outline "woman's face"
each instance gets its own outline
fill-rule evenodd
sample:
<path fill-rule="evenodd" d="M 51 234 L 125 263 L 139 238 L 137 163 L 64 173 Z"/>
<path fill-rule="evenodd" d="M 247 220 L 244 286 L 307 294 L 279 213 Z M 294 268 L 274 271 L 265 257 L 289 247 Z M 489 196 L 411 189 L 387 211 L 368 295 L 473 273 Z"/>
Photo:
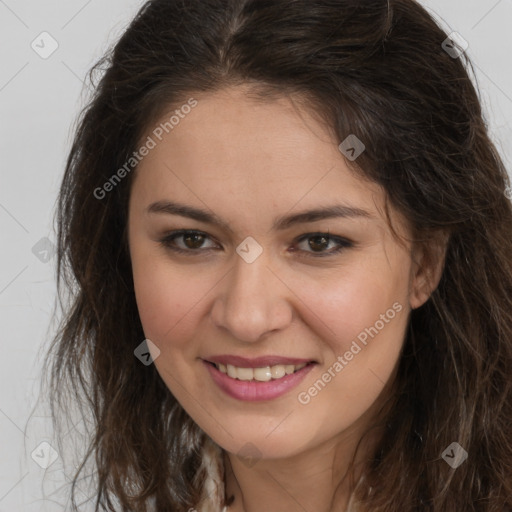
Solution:
<path fill-rule="evenodd" d="M 410 310 L 427 300 L 418 290 L 421 272 L 412 262 L 413 248 L 400 245 L 393 237 L 384 216 L 384 192 L 377 185 L 363 181 L 349 171 L 338 144 L 319 123 L 284 99 L 263 103 L 247 99 L 242 88 L 235 88 L 196 97 L 195 107 L 182 109 L 175 127 L 148 133 L 155 144 L 138 166 L 129 204 L 129 242 L 137 303 L 145 335 L 161 351 L 153 362 L 166 385 L 196 423 L 225 449 L 234 454 L 251 447 L 257 457 L 276 458 L 290 456 L 355 430 L 382 398 L 381 393 L 397 366 Z M 284 366 L 258 362 L 259 371 L 231 369 L 232 378 L 205 362 L 226 355 L 251 359 L 268 356 L 316 361 L 290 378 Z M 201 219 L 170 212 L 173 208 L 148 210 L 156 202 L 204 212 Z M 169 239 L 167 247 L 160 241 L 176 230 L 199 231 Z M 403 234 L 409 233 L 403 220 L 394 213 L 394 225 Z M 335 215 L 309 214 L 326 208 L 337 209 Z M 173 112 L 161 116 L 164 124 Z M 268 371 L 263 368 L 270 364 L 276 367 Z M 233 365 L 247 368 L 251 363 Z"/>

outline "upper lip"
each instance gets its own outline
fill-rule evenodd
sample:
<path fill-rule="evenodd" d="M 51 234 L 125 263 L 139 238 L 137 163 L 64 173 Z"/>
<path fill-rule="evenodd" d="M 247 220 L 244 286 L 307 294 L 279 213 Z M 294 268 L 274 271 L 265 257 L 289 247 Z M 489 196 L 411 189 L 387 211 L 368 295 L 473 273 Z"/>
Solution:
<path fill-rule="evenodd" d="M 255 358 L 247 358 L 239 356 L 229 355 L 219 355 L 215 356 L 211 356 L 204 360 L 213 363 L 227 365 L 231 365 L 242 368 L 259 368 L 278 365 L 298 365 L 304 363 L 317 362 L 311 359 L 291 358 L 274 355 L 263 356 Z"/>

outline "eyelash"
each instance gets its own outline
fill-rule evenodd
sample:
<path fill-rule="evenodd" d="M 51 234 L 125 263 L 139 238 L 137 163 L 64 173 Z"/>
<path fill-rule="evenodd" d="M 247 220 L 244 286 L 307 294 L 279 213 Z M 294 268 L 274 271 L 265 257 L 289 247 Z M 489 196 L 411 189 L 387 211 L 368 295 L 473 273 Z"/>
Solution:
<path fill-rule="evenodd" d="M 199 235 L 210 238 L 206 233 L 195 230 L 177 230 L 169 233 L 159 241 L 162 246 L 176 253 L 185 254 L 189 256 L 195 256 L 213 249 L 206 249 L 182 249 L 172 244 L 175 239 L 188 234 Z M 329 233 L 321 233 L 308 233 L 297 239 L 295 243 L 299 243 L 310 238 L 322 237 L 326 237 L 329 242 L 333 241 L 337 242 L 340 246 L 334 250 L 327 252 L 322 252 L 318 253 L 306 251 L 301 251 L 307 253 L 314 258 L 318 258 L 332 256 L 339 253 L 345 249 L 351 248 L 354 244 L 346 239 L 338 236 L 334 236 Z"/>

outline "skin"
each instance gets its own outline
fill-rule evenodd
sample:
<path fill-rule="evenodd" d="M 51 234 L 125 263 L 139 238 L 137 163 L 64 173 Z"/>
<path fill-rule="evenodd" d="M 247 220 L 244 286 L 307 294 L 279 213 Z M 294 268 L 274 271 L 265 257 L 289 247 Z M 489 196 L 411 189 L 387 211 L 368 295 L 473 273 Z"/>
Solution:
<path fill-rule="evenodd" d="M 423 250 L 409 243 L 402 245 L 393 237 L 384 215 L 384 190 L 352 173 L 334 138 L 323 124 L 285 97 L 260 103 L 246 96 L 246 88 L 239 86 L 214 93 L 194 95 L 199 104 L 142 160 L 136 171 L 130 197 L 128 235 L 138 309 L 146 337 L 162 351 L 153 363 L 167 386 L 197 424 L 225 450 L 228 493 L 236 496 L 230 512 L 305 511 L 329 512 L 346 508 L 351 490 L 346 471 L 358 439 L 376 417 L 376 410 L 390 393 L 411 310 L 424 304 L 440 277 L 442 262 L 427 266 Z M 270 354 L 313 359 L 319 362 L 298 386 L 275 400 L 251 403 L 229 397 L 215 385 L 200 358 L 226 353 L 250 357 Z M 403 307 L 308 404 L 299 403 L 297 393 L 308 390 L 365 329 L 374 325 L 395 302 Z M 273 220 L 283 215 L 339 203 L 366 210 L 370 216 L 326 219 L 272 231 Z M 232 231 L 177 215 L 146 213 L 147 205 L 160 200 L 171 200 L 213 212 L 226 222 Z M 173 242 L 193 255 L 176 254 L 159 243 L 167 233 L 180 229 L 198 230 L 209 235 L 198 243 L 179 237 Z M 333 239 L 323 247 L 317 239 L 298 240 L 302 235 L 328 232 L 351 241 L 353 246 L 323 258 L 314 254 L 331 252 L 340 245 Z M 261 255 L 249 264 L 234 251 L 250 235 L 264 249 Z M 250 443 L 259 450 L 254 464 L 250 466 L 236 454 Z M 359 469 L 378 438 L 378 430 L 366 441 L 356 459 Z M 392 209 L 394 228 L 403 235 L 411 233 L 407 221 Z M 167 111 L 161 121 L 169 119 Z"/>

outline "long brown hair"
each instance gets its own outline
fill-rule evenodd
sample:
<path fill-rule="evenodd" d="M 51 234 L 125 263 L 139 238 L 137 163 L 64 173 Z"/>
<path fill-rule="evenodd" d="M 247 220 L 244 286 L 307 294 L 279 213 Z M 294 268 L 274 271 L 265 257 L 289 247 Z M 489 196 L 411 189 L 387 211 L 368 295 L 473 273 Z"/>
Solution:
<path fill-rule="evenodd" d="M 185 512 L 199 503 L 201 476 L 197 478 L 205 435 L 176 401 L 153 366 L 145 367 L 133 354 L 145 337 L 136 306 L 126 235 L 127 205 L 136 165 L 105 191 L 105 183 L 130 160 L 150 126 L 171 105 L 177 108 L 195 93 L 250 83 L 263 101 L 273 95 L 293 94 L 324 119 L 340 142 L 354 133 L 367 147 L 356 163 L 361 174 L 385 187 L 389 202 L 409 219 L 419 240 L 438 229 L 449 233 L 444 270 L 438 287 L 423 306 L 411 312 L 409 327 L 398 369 L 395 403 L 386 420 L 386 432 L 365 472 L 365 485 L 357 488 L 357 499 L 371 512 L 422 511 L 444 512 L 469 511 L 501 512 L 512 509 L 512 210 L 506 193 L 509 182 L 502 160 L 490 139 L 482 114 L 479 93 L 468 72 L 472 66 L 466 52 L 456 57 L 442 46 L 448 35 L 415 0 L 156 0 L 146 3 L 112 50 L 90 72 L 95 94 L 80 116 L 58 198 L 58 291 L 62 295 L 63 280 L 71 292 L 64 317 L 47 355 L 54 417 L 65 412 L 71 399 L 86 405 L 93 414 L 93 430 L 86 457 L 94 455 L 97 472 L 96 509 L 116 510 L 114 500 L 125 511 L 146 511 L 151 500 L 159 511 Z M 468 460 L 454 470 L 440 455 L 455 441 L 468 452 Z"/>

